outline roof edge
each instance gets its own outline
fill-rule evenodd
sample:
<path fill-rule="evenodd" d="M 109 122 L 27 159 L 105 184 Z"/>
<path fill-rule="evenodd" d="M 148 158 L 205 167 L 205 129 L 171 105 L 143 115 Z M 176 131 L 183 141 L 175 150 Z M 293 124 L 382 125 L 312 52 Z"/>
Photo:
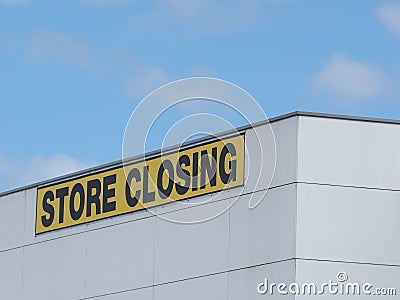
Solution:
<path fill-rule="evenodd" d="M 400 120 L 389 119 L 368 117 L 352 116 L 345 115 L 324 113 L 300 111 L 296 111 L 274 117 L 267 120 L 263 120 L 255 123 L 246 125 L 230 130 L 219 133 L 211 137 L 204 137 L 180 145 L 176 145 L 162 149 L 153 151 L 136 156 L 128 160 L 132 162 L 145 158 L 143 157 L 149 158 L 160 155 L 161 151 L 168 152 L 181 148 L 186 148 L 205 143 L 214 139 L 217 137 L 223 137 L 243 132 L 252 128 L 264 125 L 269 123 L 273 123 L 294 117 L 302 116 L 307 117 L 322 118 L 355 121 L 379 123 L 392 124 L 400 125 Z M 104 171 L 121 166 L 123 162 L 121 159 L 113 162 L 100 165 L 64 175 L 49 179 L 2 192 L 0 192 L 0 197 L 2 197 L 15 193 L 45 185 L 79 177 L 85 174 L 91 174 L 91 173 Z"/>

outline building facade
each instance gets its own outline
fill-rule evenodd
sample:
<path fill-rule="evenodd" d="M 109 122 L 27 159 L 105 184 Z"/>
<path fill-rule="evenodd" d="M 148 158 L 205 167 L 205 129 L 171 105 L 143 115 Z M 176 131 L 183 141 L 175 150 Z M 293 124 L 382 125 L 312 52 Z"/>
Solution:
<path fill-rule="evenodd" d="M 257 184 L 251 182 L 259 179 L 248 170 L 255 147 L 257 130 L 269 124 L 263 122 L 239 129 L 244 138 L 244 184 L 183 200 L 188 203 L 210 199 L 201 205 L 184 207 L 175 202 L 157 206 L 150 211 L 140 210 L 37 233 L 38 219 L 50 216 L 37 214 L 38 189 L 114 168 L 121 162 L 100 167 L 0 194 L 0 299 L 10 300 L 29 299 L 51 300 L 60 299 L 76 300 L 81 299 L 111 300 L 134 299 L 146 300 L 193 299 L 307 299 L 311 297 L 371 299 L 400 299 L 400 121 L 295 112 L 269 120 L 276 142 L 276 162 L 274 176 L 269 180 L 268 165 Z M 217 217 L 191 224 L 182 224 L 168 220 L 208 215 L 208 211 L 222 211 Z M 249 200 L 258 196 L 262 201 L 254 209 L 249 209 Z M 261 149 L 271 148 L 261 140 Z"/>

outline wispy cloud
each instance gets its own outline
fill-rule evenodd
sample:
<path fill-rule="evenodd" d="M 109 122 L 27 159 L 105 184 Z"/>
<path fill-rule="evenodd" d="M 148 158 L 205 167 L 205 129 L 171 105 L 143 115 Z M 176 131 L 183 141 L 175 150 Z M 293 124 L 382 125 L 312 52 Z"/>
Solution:
<path fill-rule="evenodd" d="M 66 33 L 50 31 L 42 31 L 34 34 L 26 40 L 25 57 L 32 63 L 47 64 L 56 63 L 64 67 L 78 66 L 88 71 L 96 73 L 100 68 L 92 52 L 86 43 L 77 39 Z"/>
<path fill-rule="evenodd" d="M 124 6 L 130 4 L 134 2 L 133 0 L 81 0 L 81 2 L 87 5 L 100 7 L 119 6 Z"/>
<path fill-rule="evenodd" d="M 194 0 L 190 1 L 178 0 L 166 0 L 168 1 L 164 1 L 182 13 L 186 15 L 192 15 L 198 11 L 198 10 L 203 8 L 206 6 L 210 5 L 210 1 L 204 0 Z"/>
<path fill-rule="evenodd" d="M 129 79 L 127 85 L 127 94 L 134 98 L 142 98 L 151 92 L 155 89 L 175 79 L 176 79 L 173 75 L 169 74 L 161 68 L 157 67 L 142 67 L 136 69 L 136 74 Z"/>
<path fill-rule="evenodd" d="M 142 98 L 163 85 L 178 79 L 190 77 L 210 77 L 214 76 L 210 67 L 197 65 L 193 67 L 179 75 L 175 73 L 168 72 L 161 67 L 157 67 L 143 66 L 134 68 L 134 74 L 127 81 L 126 91 L 129 96 L 135 98 Z"/>
<path fill-rule="evenodd" d="M 82 162 L 69 156 L 62 154 L 49 157 L 43 157 L 39 156 L 24 160 L 19 160 L 11 159 L 0 155 L 0 191 L 6 190 L 52 178 L 80 170 L 93 166 L 95 164 L 88 162 Z"/>
<path fill-rule="evenodd" d="M 400 34 L 400 2 L 394 2 L 392 3 L 387 3 L 382 5 L 377 8 L 377 12 L 378 16 L 383 24 L 390 30 L 398 34 Z"/>
<path fill-rule="evenodd" d="M 367 63 L 353 60 L 341 54 L 336 54 L 316 76 L 314 82 L 317 87 L 323 91 L 339 96 L 347 98 L 357 98 L 359 99 L 376 97 L 386 91 L 390 86 L 390 81 L 383 71 L 377 66 Z"/>
<path fill-rule="evenodd" d="M 254 25 L 264 20 L 266 16 L 260 13 L 263 2 L 258 0 L 212 1 L 214 0 L 193 0 L 189 1 L 181 0 L 158 0 L 153 8 L 146 13 L 134 16 L 134 21 L 137 24 L 147 24 L 140 29 L 145 30 L 164 32 L 181 32 L 190 31 L 190 34 L 197 33 L 216 35 L 227 34 L 250 28 Z"/>

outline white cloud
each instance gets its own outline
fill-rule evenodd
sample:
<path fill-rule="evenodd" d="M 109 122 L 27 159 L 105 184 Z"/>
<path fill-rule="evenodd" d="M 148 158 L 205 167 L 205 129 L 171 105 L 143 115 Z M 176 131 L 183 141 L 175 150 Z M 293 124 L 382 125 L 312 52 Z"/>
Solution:
<path fill-rule="evenodd" d="M 32 2 L 29 0 L 0 0 L 0 4 L 12 5 L 13 4 L 26 4 Z"/>
<path fill-rule="evenodd" d="M 383 24 L 389 29 L 399 34 L 400 34 L 400 2 L 395 2 L 397 3 L 387 3 L 382 5 L 378 7 L 377 12 L 378 16 Z"/>
<path fill-rule="evenodd" d="M 99 72 L 99 66 L 88 46 L 84 42 L 80 41 L 65 33 L 49 31 L 42 31 L 34 34 L 29 38 L 28 38 L 25 51 L 25 55 L 29 62 L 46 64 L 47 63 L 55 62 L 64 67 L 79 66 L 91 72 Z"/>
<path fill-rule="evenodd" d="M 200 12 L 200 11 L 204 11 L 206 8 L 210 8 L 210 7 L 212 3 L 208 0 L 193 0 L 189 1 L 183 0 L 166 0 L 168 1 L 164 1 L 180 14 L 186 17 L 191 17 Z"/>
<path fill-rule="evenodd" d="M 0 191 L 14 188 L 52 178 L 87 168 L 95 164 L 88 162 L 82 162 L 69 156 L 62 154 L 49 157 L 42 157 L 38 156 L 25 160 L 16 160 L 0 156 Z"/>
<path fill-rule="evenodd" d="M 205 66 L 195 66 L 186 71 L 184 75 L 180 76 L 166 72 L 166 71 L 159 67 L 141 67 L 135 68 L 135 74 L 128 80 L 127 85 L 127 94 L 134 98 L 143 98 L 151 92 L 165 84 L 182 78 L 191 77 L 210 77 L 214 76 L 212 71 L 209 67 Z"/>
<path fill-rule="evenodd" d="M 366 63 L 357 61 L 350 59 L 343 55 L 335 55 L 321 71 L 316 75 L 315 82 L 316 86 L 322 90 L 340 96 L 348 98 L 370 98 L 375 97 L 386 91 L 389 87 L 390 83 L 387 77 L 381 69 L 373 65 Z"/>
<path fill-rule="evenodd" d="M 142 67 L 137 70 L 135 75 L 128 81 L 127 92 L 129 96 L 136 98 L 142 98 L 151 92 L 155 89 L 160 87 L 165 84 L 173 80 L 173 76 L 166 73 L 163 69 L 156 67 Z"/>
<path fill-rule="evenodd" d="M 214 0 L 158 0 L 156 7 L 147 13 L 137 14 L 134 18 L 135 26 L 146 25 L 139 28 L 142 30 L 147 30 L 151 32 L 174 33 L 174 38 L 176 38 L 177 32 L 181 33 L 187 31 L 192 35 L 195 33 L 202 33 L 216 35 L 227 34 L 241 30 L 250 28 L 256 24 L 265 20 L 266 16 L 261 13 L 261 7 L 264 3 L 258 0 L 212 1 Z"/>

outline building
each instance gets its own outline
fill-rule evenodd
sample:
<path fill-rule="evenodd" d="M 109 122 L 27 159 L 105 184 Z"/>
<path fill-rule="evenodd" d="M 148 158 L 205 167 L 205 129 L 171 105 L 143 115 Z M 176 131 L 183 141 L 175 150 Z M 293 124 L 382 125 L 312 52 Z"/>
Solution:
<path fill-rule="evenodd" d="M 311 293 L 323 293 L 318 297 L 327 298 L 354 297 L 362 300 L 369 291 L 368 299 L 381 299 L 381 294 L 397 294 L 385 297 L 399 299 L 400 289 L 400 121 L 297 112 L 270 119 L 276 143 L 276 168 L 271 184 L 263 178 L 255 190 L 250 188 L 253 174 L 244 172 L 244 181 L 232 186 L 177 202 L 153 207 L 153 211 L 139 210 L 127 214 L 125 210 L 115 214 L 98 210 L 95 181 L 89 194 L 76 188 L 74 193 L 93 200 L 82 209 L 75 201 L 69 216 L 67 204 L 62 217 L 55 203 L 72 195 L 74 184 L 67 193 L 45 192 L 54 187 L 61 187 L 73 182 L 89 183 L 85 178 L 118 168 L 121 162 L 95 168 L 0 194 L 0 299 L 10 300 L 27 299 L 70 299 L 120 300 L 125 299 L 155 300 L 180 299 L 308 299 Z M 168 221 L 161 217 L 176 218 L 200 214 L 229 203 L 234 199 L 238 200 L 227 210 L 211 220 L 192 224 L 180 224 Z M 244 138 L 246 153 L 243 158 L 244 169 L 248 168 L 248 160 L 252 154 L 254 131 L 269 124 L 261 123 L 238 129 Z M 103 181 L 101 194 L 110 196 L 99 205 L 104 210 L 120 193 L 112 188 L 116 181 Z M 249 210 L 248 205 L 251 195 L 262 195 L 262 200 L 256 208 Z M 180 202 L 190 203 L 209 198 L 213 200 L 202 205 L 188 208 L 179 206 Z M 214 142 L 201 140 L 190 145 L 191 149 Z M 143 183 L 144 178 L 142 174 L 130 178 Z M 93 207 L 91 214 L 87 212 L 87 207 Z"/>

